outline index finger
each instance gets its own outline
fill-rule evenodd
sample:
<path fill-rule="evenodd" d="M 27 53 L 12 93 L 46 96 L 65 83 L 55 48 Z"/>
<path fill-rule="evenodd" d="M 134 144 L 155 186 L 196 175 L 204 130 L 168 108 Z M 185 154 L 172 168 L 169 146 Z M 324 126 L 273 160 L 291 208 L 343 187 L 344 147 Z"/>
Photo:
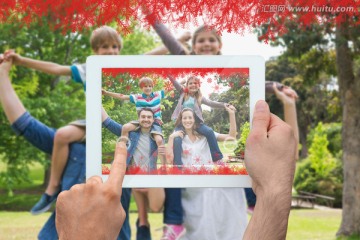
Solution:
<path fill-rule="evenodd" d="M 117 142 L 114 156 L 114 160 L 112 164 L 110 174 L 108 179 L 106 183 L 105 184 L 109 185 L 115 189 L 113 190 L 121 195 L 122 185 L 126 169 L 126 163 L 127 153 L 126 144 L 123 142 Z"/>

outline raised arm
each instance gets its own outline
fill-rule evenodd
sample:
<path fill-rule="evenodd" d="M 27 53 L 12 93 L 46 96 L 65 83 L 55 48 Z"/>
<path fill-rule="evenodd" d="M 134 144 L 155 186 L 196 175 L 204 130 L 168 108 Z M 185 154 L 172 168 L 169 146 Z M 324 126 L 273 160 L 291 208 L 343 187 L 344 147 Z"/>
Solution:
<path fill-rule="evenodd" d="M 201 103 L 206 105 L 212 108 L 225 108 L 226 103 L 221 102 L 213 101 L 204 97 L 202 97 L 201 102 Z"/>
<path fill-rule="evenodd" d="M 144 55 L 166 55 L 169 53 L 169 49 L 164 45 L 162 45 L 150 51 L 145 53 Z M 190 32 L 186 32 L 180 36 L 177 40 L 178 41 L 181 43 L 186 54 L 187 55 L 191 54 L 190 53 L 185 46 L 187 42 L 187 41 L 191 39 L 191 35 Z"/>
<path fill-rule="evenodd" d="M 71 76 L 72 72 L 71 71 L 70 66 L 62 65 L 56 63 L 45 61 L 37 60 L 25 57 L 23 57 L 13 51 L 7 55 L 8 58 L 12 58 L 13 59 L 13 63 L 16 65 L 22 66 L 34 69 L 48 74 L 59 75 L 67 76 Z"/>
<path fill-rule="evenodd" d="M 234 106 L 230 105 L 225 105 L 225 109 L 228 111 L 229 115 L 229 120 L 230 124 L 229 133 L 227 134 L 220 134 L 217 136 L 217 140 L 220 141 L 235 141 L 237 132 L 236 129 L 236 123 L 235 112 L 236 110 Z"/>
<path fill-rule="evenodd" d="M 281 91 L 277 89 L 275 83 L 273 86 L 274 92 L 277 98 L 283 103 L 284 111 L 284 118 L 285 122 L 291 126 L 293 130 L 297 144 L 296 153 L 295 158 L 298 159 L 299 157 L 298 151 L 299 135 L 296 107 L 296 99 L 298 98 L 297 94 L 294 90 L 287 86 L 284 86 Z"/>
<path fill-rule="evenodd" d="M 102 94 L 108 96 L 122 100 L 130 100 L 130 96 L 128 95 L 126 95 L 118 93 L 111 92 L 104 89 L 102 89 Z"/>
<path fill-rule="evenodd" d="M 177 81 L 176 80 L 172 75 L 168 75 L 168 78 L 175 88 L 175 89 L 181 93 L 183 90 L 183 88 L 181 84 Z"/>
<path fill-rule="evenodd" d="M 164 24 L 160 23 L 158 19 L 153 15 L 155 14 L 147 13 L 147 10 L 143 9 L 143 11 L 146 16 L 147 21 L 151 24 L 158 35 L 161 39 L 166 48 L 169 50 L 172 55 L 186 55 L 186 52 L 183 47 L 181 43 L 176 39 L 175 38 L 166 27 Z"/>

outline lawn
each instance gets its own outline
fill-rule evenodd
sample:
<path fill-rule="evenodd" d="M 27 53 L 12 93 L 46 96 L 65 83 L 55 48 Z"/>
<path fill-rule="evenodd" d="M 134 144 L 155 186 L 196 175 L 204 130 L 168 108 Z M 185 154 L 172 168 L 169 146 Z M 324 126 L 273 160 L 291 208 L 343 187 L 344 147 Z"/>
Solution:
<path fill-rule="evenodd" d="M 31 173 L 32 183 L 23 183 L 16 186 L 16 190 L 13 197 L 9 197 L 4 190 L 5 186 L 0 186 L 0 240 L 21 239 L 35 239 L 38 233 L 50 215 L 50 212 L 45 213 L 38 216 L 33 216 L 27 211 L 36 203 L 44 189 L 41 185 L 42 183 L 44 171 L 42 165 L 36 164 L 31 167 Z M 340 225 L 341 217 L 341 210 L 337 209 L 323 210 L 315 210 L 293 209 L 290 215 L 288 236 L 287 239 L 292 240 L 301 240 L 305 239 L 318 240 L 336 240 L 335 235 Z M 162 232 L 162 214 L 156 214 L 152 213 L 148 215 L 151 225 L 151 230 L 153 239 L 160 239 Z M 132 227 L 133 239 L 135 239 L 135 222 L 137 218 L 136 205 L 133 199 L 130 206 L 130 222 Z M 225 144 L 220 144 L 221 151 L 226 154 L 232 154 L 230 149 L 234 148 L 235 143 L 229 143 Z M 0 171 L 4 170 L 4 165 L 0 163 Z M 355 240 L 358 238 L 350 238 L 348 240 Z"/>
<path fill-rule="evenodd" d="M 291 211 L 289 223 L 288 240 L 302 240 L 306 239 L 315 240 L 333 240 L 340 224 L 341 214 L 341 210 L 337 209 L 323 210 L 297 210 L 299 209 Z M 10 212 L 0 211 L 0 239 L 3 240 L 17 239 L 26 240 L 35 239 L 42 226 L 50 215 L 50 212 L 37 216 L 32 216 L 27 212 Z M 153 213 L 148 216 L 151 224 L 151 230 L 153 239 L 160 239 L 162 232 L 162 214 L 157 214 Z M 137 217 L 137 213 L 131 213 L 130 218 L 133 239 L 135 239 L 135 222 Z"/>

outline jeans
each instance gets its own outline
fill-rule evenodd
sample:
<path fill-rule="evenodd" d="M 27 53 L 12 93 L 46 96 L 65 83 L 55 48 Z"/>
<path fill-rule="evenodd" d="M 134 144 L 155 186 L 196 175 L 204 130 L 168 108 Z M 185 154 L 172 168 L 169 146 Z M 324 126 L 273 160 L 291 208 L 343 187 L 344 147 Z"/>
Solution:
<path fill-rule="evenodd" d="M 27 141 L 45 153 L 51 154 L 53 149 L 53 142 L 56 130 L 47 126 L 35 119 L 27 112 L 26 112 L 16 120 L 11 126 L 17 135 L 23 135 Z M 70 145 L 68 161 L 63 174 L 61 182 L 61 191 L 68 190 L 74 185 L 85 181 L 85 151 L 86 147 L 84 143 L 74 143 Z M 121 202 L 127 214 L 124 224 L 120 232 L 118 239 L 125 240 L 130 239 L 131 232 L 128 217 L 128 213 L 130 201 L 131 189 L 123 189 L 121 200 Z M 58 239 L 55 223 L 55 211 L 54 211 L 41 230 L 38 236 L 39 239 L 49 240 L 54 239 Z"/>
<path fill-rule="evenodd" d="M 215 135 L 213 130 L 202 122 L 196 130 L 198 133 L 206 137 L 210 150 L 212 156 L 212 160 L 215 161 L 219 160 L 223 158 L 223 154 L 221 152 Z M 177 165 L 183 165 L 182 161 L 181 156 L 183 150 L 182 147 L 182 138 L 178 137 L 174 137 L 174 151 L 173 149 L 174 156 L 174 164 Z M 175 128 L 175 131 L 183 130 L 183 126 L 179 127 L 179 126 Z"/>
<path fill-rule="evenodd" d="M 181 189 L 179 188 L 165 188 L 165 193 L 164 214 L 164 218 L 163 220 L 165 224 L 174 224 L 179 225 L 183 223 L 183 212 L 181 202 Z"/>
<path fill-rule="evenodd" d="M 247 203 L 248 206 L 251 207 L 255 206 L 256 202 L 256 196 L 252 189 L 253 188 L 245 188 L 245 192 Z"/>

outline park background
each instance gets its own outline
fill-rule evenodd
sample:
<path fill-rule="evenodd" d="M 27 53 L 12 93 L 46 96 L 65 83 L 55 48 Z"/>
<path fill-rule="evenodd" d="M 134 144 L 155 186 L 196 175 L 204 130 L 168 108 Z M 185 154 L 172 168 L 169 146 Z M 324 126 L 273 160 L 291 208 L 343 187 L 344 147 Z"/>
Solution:
<path fill-rule="evenodd" d="M 336 239 L 335 234 L 348 236 L 346 239 L 360 239 L 359 186 L 359 178 L 356 174 L 360 168 L 359 137 L 359 99 L 360 88 L 359 77 L 360 71 L 359 42 L 360 32 L 357 2 L 337 1 L 337 6 L 352 4 L 356 7 L 353 12 L 336 13 L 332 12 L 311 13 L 324 21 L 316 21 L 310 13 L 292 12 L 292 17 L 270 9 L 271 4 L 260 6 L 264 18 L 273 17 L 269 21 L 247 22 L 247 31 L 233 26 L 246 23 L 238 17 L 232 23 L 227 17 L 226 8 L 218 8 L 224 12 L 222 20 L 216 15 L 214 26 L 223 31 L 230 30 L 240 33 L 251 31 L 258 36 L 269 36 L 261 39 L 267 50 L 277 46 L 275 56 L 266 55 L 266 80 L 277 81 L 290 86 L 298 92 L 297 110 L 300 134 L 300 158 L 297 164 L 297 171 L 294 183 L 294 196 L 303 191 L 334 197 L 333 205 L 336 209 L 317 207 L 313 209 L 295 209 L 291 211 L 288 239 Z M 34 239 L 49 214 L 33 217 L 27 212 L 39 198 L 45 187 L 48 176 L 49 158 L 32 147 L 21 138 L 17 138 L 10 129 L 4 114 L 0 114 L 0 239 Z M 33 9 L 35 13 L 21 12 L 16 15 L 6 12 L 16 7 L 2 3 L 0 19 L 0 52 L 12 48 L 24 56 L 68 65 L 85 62 L 87 56 L 91 55 L 89 40 L 90 33 L 100 23 L 86 24 L 74 29 L 70 21 L 60 25 L 64 17 L 64 12 L 54 10 L 55 6 L 44 5 L 42 14 Z M 14 86 L 28 110 L 37 118 L 51 126 L 57 128 L 85 115 L 85 100 L 82 87 L 73 83 L 66 77 L 51 76 L 20 67 L 14 67 L 11 73 Z M 128 19 L 127 15 L 119 10 L 119 20 L 110 19 L 106 23 L 118 29 L 124 36 L 124 48 L 121 55 L 137 55 L 148 51 L 161 44 L 155 33 L 136 17 Z M 248 54 L 253 52 L 238 52 L 238 49 L 250 49 L 250 43 L 227 42 L 228 33 L 224 33 L 223 41 L 224 49 L 223 54 Z M 205 113 L 207 123 L 216 130 L 226 128 L 219 119 L 214 120 L 215 112 Z M 282 105 L 271 95 L 268 99 L 271 110 L 282 117 Z M 151 214 L 152 230 L 161 232 L 162 214 Z M 197 8 L 210 14 L 213 10 L 204 0 Z M 230 2 L 234 16 L 241 15 L 244 10 L 237 7 Z M 170 9 L 166 3 L 158 14 L 160 19 Z M 185 21 L 192 22 L 197 17 L 191 12 L 187 12 L 189 18 Z M 216 93 L 212 99 L 225 101 L 226 97 Z M 167 19 L 171 23 L 169 27 L 179 35 L 183 30 L 176 31 L 177 26 Z M 120 24 L 122 20 L 129 20 L 130 24 L 125 26 Z M 130 217 L 133 223 L 137 217 L 133 213 Z M 234 35 L 234 39 L 241 39 L 242 35 Z M 317 4 L 334 4 L 330 2 L 319 2 Z M 34 17 L 26 21 L 27 14 Z M 181 21 L 173 17 L 174 23 Z M 326 204 L 320 200 L 317 204 Z M 180 11 L 175 9 L 175 16 Z M 229 21 L 228 25 L 220 24 Z M 242 132 L 239 128 L 239 138 Z M 132 204 L 132 211 L 136 210 Z M 224 111 L 223 118 L 227 117 Z M 259 45 L 254 49 L 260 49 Z"/>

